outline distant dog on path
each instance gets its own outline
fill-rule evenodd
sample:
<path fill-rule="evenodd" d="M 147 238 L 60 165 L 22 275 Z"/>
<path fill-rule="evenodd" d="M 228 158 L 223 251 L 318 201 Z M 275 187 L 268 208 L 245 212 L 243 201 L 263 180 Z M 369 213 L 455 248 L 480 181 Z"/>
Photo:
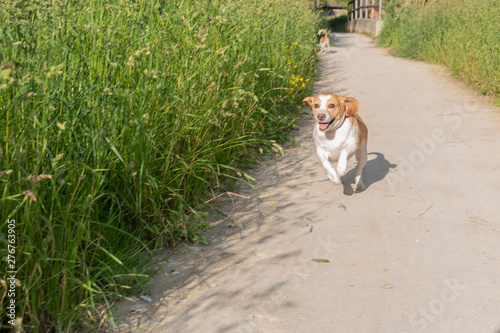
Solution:
<path fill-rule="evenodd" d="M 320 39 L 320 44 L 321 50 L 323 53 L 327 52 L 327 48 L 331 47 L 330 46 L 330 41 L 327 30 L 323 29 L 322 29 L 318 31 L 318 35 Z"/>
<path fill-rule="evenodd" d="M 367 127 L 357 113 L 359 108 L 359 104 L 357 100 L 351 97 L 340 96 L 333 94 L 306 97 L 303 101 L 311 106 L 316 121 L 313 131 L 313 142 L 317 156 L 326 172 L 328 177 L 333 183 L 338 184 L 342 182 L 347 170 L 347 163 L 348 159 L 355 155 L 358 163 L 355 170 L 355 191 L 361 191 L 365 189 L 362 179 L 362 172 L 367 160 L 367 138 L 368 132 Z M 331 165 L 330 161 L 337 162 L 336 169 Z"/>

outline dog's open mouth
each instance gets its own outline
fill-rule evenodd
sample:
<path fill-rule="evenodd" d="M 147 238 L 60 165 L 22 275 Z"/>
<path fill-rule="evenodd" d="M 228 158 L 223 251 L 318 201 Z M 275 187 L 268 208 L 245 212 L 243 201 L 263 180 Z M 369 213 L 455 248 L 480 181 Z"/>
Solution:
<path fill-rule="evenodd" d="M 318 122 L 319 126 L 319 129 L 322 131 L 326 131 L 335 120 L 335 118 L 333 119 L 329 122 L 328 123 L 324 123 Z"/>

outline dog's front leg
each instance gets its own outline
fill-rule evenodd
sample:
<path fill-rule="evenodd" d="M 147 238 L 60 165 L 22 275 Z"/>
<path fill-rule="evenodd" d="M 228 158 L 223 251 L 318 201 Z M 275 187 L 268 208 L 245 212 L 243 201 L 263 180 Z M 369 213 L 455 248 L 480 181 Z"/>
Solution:
<path fill-rule="evenodd" d="M 338 184 L 336 185 L 341 184 L 341 180 L 337 174 L 337 173 L 331 164 L 328 157 L 328 154 L 320 149 L 317 149 L 316 154 L 326 172 L 328 177 L 333 183 Z"/>
<path fill-rule="evenodd" d="M 346 173 L 347 169 L 347 165 L 348 153 L 346 150 L 342 150 L 339 157 L 337 165 L 337 173 L 338 177 L 342 180 Z"/>

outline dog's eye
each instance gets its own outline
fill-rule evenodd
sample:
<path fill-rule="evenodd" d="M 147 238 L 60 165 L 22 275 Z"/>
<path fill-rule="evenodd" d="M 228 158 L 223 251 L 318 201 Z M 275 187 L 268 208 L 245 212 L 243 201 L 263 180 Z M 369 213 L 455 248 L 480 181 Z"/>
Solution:
<path fill-rule="evenodd" d="M 331 104 L 330 103 L 329 108 L 333 108 L 336 106 L 333 104 Z"/>
<path fill-rule="evenodd" d="M 314 107 L 316 108 L 320 108 L 320 105 L 319 104 L 315 104 Z"/>

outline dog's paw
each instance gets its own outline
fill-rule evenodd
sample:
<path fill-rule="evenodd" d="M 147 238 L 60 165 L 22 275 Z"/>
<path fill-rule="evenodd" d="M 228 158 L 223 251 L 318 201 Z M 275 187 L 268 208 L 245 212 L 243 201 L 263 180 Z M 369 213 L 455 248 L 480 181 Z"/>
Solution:
<path fill-rule="evenodd" d="M 343 182 L 342 181 L 340 178 L 336 177 L 329 177 L 329 178 L 334 184 L 339 185 Z"/>
<path fill-rule="evenodd" d="M 338 177 L 343 178 L 345 175 L 347 171 L 347 169 L 345 168 L 339 168 L 336 170 L 337 172 Z"/>
<path fill-rule="evenodd" d="M 366 187 L 362 181 L 360 181 L 355 187 L 355 191 L 358 192 L 364 191 L 366 188 Z"/>

